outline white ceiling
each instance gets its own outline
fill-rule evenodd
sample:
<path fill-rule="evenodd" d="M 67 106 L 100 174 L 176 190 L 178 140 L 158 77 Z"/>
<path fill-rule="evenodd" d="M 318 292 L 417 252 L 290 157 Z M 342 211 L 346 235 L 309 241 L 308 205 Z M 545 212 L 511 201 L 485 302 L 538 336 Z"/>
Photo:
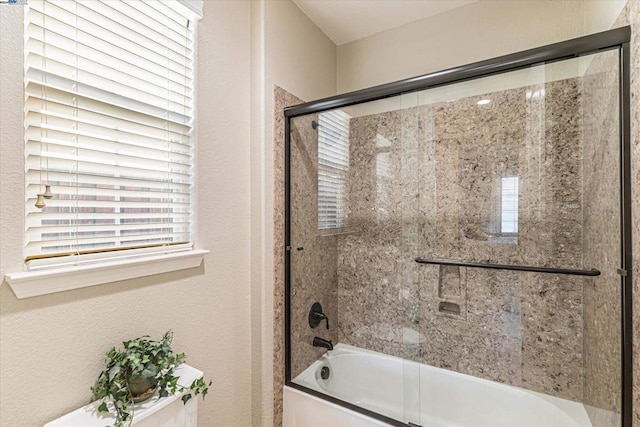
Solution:
<path fill-rule="evenodd" d="M 293 0 L 304 13 L 338 46 L 359 39 L 424 18 L 432 16 L 472 3 L 478 0 Z"/>

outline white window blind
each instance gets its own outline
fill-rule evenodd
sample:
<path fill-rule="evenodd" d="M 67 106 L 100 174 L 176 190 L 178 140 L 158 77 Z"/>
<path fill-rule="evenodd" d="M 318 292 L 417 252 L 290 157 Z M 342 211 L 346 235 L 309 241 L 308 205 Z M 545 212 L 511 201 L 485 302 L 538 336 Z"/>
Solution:
<path fill-rule="evenodd" d="M 319 113 L 318 126 L 318 229 L 335 229 L 345 227 L 347 210 L 347 173 L 349 165 L 349 116 L 341 110 Z"/>
<path fill-rule="evenodd" d="M 25 138 L 26 210 L 25 254 L 26 260 L 120 250 L 191 243 L 192 139 L 193 105 L 194 27 L 191 13 L 177 1 L 109 0 L 29 0 L 26 10 L 25 33 Z M 49 185 L 52 198 L 38 197 L 48 192 Z"/>

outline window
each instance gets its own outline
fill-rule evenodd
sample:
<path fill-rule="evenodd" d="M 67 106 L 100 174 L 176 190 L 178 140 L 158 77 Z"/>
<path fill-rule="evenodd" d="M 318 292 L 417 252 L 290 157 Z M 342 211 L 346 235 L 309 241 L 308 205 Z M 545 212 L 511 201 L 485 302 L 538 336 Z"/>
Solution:
<path fill-rule="evenodd" d="M 191 247 L 193 169 L 192 154 L 194 39 L 194 13 L 177 1 L 29 0 L 26 10 L 25 71 L 25 163 L 26 184 L 25 258 L 33 266 L 52 263 L 52 259 L 92 259 L 103 254 L 147 253 L 170 247 L 187 249 Z"/>
<path fill-rule="evenodd" d="M 347 201 L 347 173 L 349 165 L 349 123 L 350 117 L 341 110 L 319 113 L 318 128 L 318 229 L 323 230 L 339 229 L 345 227 L 346 223 Z"/>

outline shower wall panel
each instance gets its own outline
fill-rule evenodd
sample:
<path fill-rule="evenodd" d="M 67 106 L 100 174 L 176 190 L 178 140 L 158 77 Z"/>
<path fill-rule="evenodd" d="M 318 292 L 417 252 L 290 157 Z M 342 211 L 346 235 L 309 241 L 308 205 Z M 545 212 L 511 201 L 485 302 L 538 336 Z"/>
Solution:
<path fill-rule="evenodd" d="M 337 332 L 335 326 L 338 315 L 337 302 L 337 236 L 320 235 L 318 231 L 318 135 L 311 122 L 318 119 L 317 114 L 294 118 L 291 122 L 291 294 L 291 363 L 292 377 L 296 377 L 327 350 L 312 346 L 313 337 L 317 336 L 337 342 Z M 327 330 L 325 321 L 313 330 L 309 327 L 308 314 L 313 302 L 320 302 L 324 312 L 328 317 L 331 329 Z"/>
<path fill-rule="evenodd" d="M 338 329 L 340 341 L 360 347 L 395 355 L 402 356 L 401 337 L 403 318 L 403 307 L 398 298 L 402 291 L 401 224 L 400 200 L 402 193 L 402 182 L 400 178 L 401 134 L 401 115 L 399 110 L 381 115 L 352 118 L 350 122 L 350 165 L 348 179 L 348 226 L 354 232 L 338 237 L 339 324 Z"/>
<path fill-rule="evenodd" d="M 585 75 L 583 103 L 584 141 L 583 151 L 584 161 L 584 264 L 597 265 L 602 271 L 602 276 L 584 279 L 584 402 L 594 425 L 609 427 L 620 425 L 620 334 L 620 289 L 621 281 L 616 271 L 620 264 L 620 215 L 619 206 L 620 188 L 618 179 L 619 169 L 618 81 L 617 52 L 613 51 L 595 56 Z M 610 171 L 606 175 L 601 171 Z"/>
<path fill-rule="evenodd" d="M 273 329 L 273 427 L 282 427 L 283 391 L 283 387 L 285 383 L 284 314 L 285 309 L 284 292 L 285 288 L 284 279 L 284 193 L 284 143 L 285 119 L 283 112 L 285 107 L 302 103 L 302 100 L 278 86 L 274 86 L 274 139 L 273 143 L 274 175 L 274 267 L 273 302 L 274 308 Z"/>
<path fill-rule="evenodd" d="M 632 187 L 632 206 L 637 207 L 632 210 L 633 260 L 633 329 L 634 333 L 633 348 L 634 367 L 633 372 L 633 427 L 640 427 L 640 371 L 638 367 L 640 356 L 640 320 L 640 238 L 640 209 L 636 208 L 640 205 L 640 154 L 640 29 L 640 2 L 630 0 L 627 4 L 626 16 L 632 26 L 631 81 L 631 143 L 632 159 L 631 182 L 636 183 Z"/>
<path fill-rule="evenodd" d="M 520 101 L 527 104 L 525 116 L 528 122 L 520 169 L 521 179 L 519 219 L 523 226 L 519 231 L 515 257 L 509 261 L 518 264 L 580 269 L 593 267 L 583 265 L 582 252 L 582 207 L 583 187 L 582 151 L 581 79 L 569 79 L 529 88 L 532 99 Z M 522 384 L 525 388 L 577 401 L 582 401 L 583 374 L 582 370 L 583 356 L 582 318 L 583 314 L 582 281 L 579 277 L 564 275 L 519 273 L 521 283 Z"/>
<path fill-rule="evenodd" d="M 412 260 L 415 256 L 444 258 L 469 261 L 571 268 L 582 268 L 582 237 L 581 80 L 573 79 L 485 95 L 492 103 L 478 106 L 479 96 L 355 118 L 350 123 L 349 227 L 353 233 L 338 237 L 339 341 L 425 363 L 574 400 L 582 400 L 582 280 L 565 276 L 462 268 L 446 271 L 435 266 L 418 265 Z M 500 207 L 502 178 L 518 179 L 518 232 L 500 232 Z M 459 314 L 439 310 L 444 301 L 458 306 Z"/>

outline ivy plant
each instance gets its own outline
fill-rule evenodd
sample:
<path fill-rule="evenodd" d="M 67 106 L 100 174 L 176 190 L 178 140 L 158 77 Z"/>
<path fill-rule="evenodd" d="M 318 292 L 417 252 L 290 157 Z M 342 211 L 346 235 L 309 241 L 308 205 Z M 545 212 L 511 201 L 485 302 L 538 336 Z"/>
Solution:
<path fill-rule="evenodd" d="M 146 396 L 150 397 L 157 392 L 161 398 L 173 394 L 187 391 L 182 398 L 184 404 L 193 396 L 201 394 L 204 399 L 212 382 L 207 383 L 201 378 L 194 380 L 187 390 L 177 383 L 178 377 L 174 375 L 175 369 L 184 362 L 186 357 L 184 353 L 175 353 L 171 347 L 173 332 L 168 330 L 159 341 L 152 340 L 149 336 L 144 336 L 123 342 L 123 349 L 117 349 L 113 347 L 106 352 L 106 367 L 99 375 L 95 385 L 90 388 L 95 398 L 103 400 L 98 408 L 98 412 L 109 412 L 110 408 L 115 411 L 116 419 L 114 427 L 124 427 L 132 422 L 134 403 Z"/>

